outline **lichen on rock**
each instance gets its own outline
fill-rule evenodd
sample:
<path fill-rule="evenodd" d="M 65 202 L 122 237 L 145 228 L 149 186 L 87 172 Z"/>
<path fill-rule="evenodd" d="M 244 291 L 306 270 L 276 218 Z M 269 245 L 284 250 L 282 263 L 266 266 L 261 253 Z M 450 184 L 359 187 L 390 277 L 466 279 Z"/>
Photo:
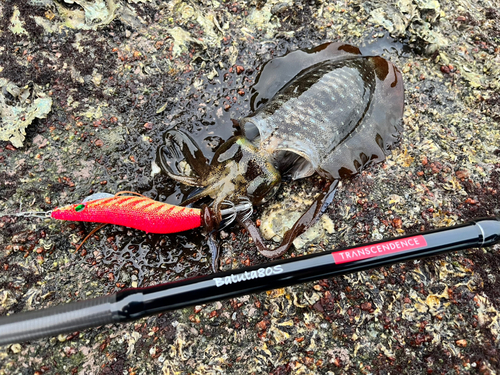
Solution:
<path fill-rule="evenodd" d="M 16 147 L 22 147 L 26 133 L 26 129 L 32 122 L 36 118 L 45 118 L 51 109 L 52 103 L 52 99 L 39 91 L 35 84 L 32 92 L 28 86 L 20 88 L 11 82 L 3 78 L 0 78 L 0 84 L 3 94 L 0 94 L 0 140 L 9 141 Z M 11 104 L 8 95 L 18 100 Z M 30 101 L 29 96 L 37 98 Z"/>

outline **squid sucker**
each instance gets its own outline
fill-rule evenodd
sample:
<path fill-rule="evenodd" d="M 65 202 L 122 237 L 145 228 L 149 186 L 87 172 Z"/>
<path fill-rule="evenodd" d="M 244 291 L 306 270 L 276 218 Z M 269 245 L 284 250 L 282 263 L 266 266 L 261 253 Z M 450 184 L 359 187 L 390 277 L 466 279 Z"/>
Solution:
<path fill-rule="evenodd" d="M 389 147 L 394 143 L 401 128 L 404 102 L 404 91 L 401 73 L 392 63 L 379 56 L 364 56 L 357 47 L 341 43 L 328 43 L 307 51 L 296 51 L 272 60 L 264 65 L 254 87 L 253 106 L 257 108 L 252 114 L 237 121 L 242 134 L 231 137 L 219 147 L 209 165 L 194 140 L 182 130 L 168 130 L 164 136 L 165 143 L 158 151 L 158 161 L 163 170 L 171 177 L 183 183 L 204 188 L 201 192 L 189 198 L 185 203 L 191 203 L 206 197 L 214 199 L 213 209 L 216 213 L 222 201 L 236 202 L 244 196 L 254 205 L 261 204 L 273 196 L 278 189 L 283 174 L 290 174 L 294 180 L 319 173 L 327 182 L 323 191 L 312 205 L 286 234 L 280 246 L 273 250 L 268 249 L 251 219 L 239 220 L 248 231 L 262 255 L 272 258 L 279 257 L 287 251 L 294 239 L 314 223 L 332 200 L 339 180 L 357 173 L 369 164 L 384 160 Z M 186 174 L 179 164 L 183 160 L 190 165 L 192 173 Z"/>

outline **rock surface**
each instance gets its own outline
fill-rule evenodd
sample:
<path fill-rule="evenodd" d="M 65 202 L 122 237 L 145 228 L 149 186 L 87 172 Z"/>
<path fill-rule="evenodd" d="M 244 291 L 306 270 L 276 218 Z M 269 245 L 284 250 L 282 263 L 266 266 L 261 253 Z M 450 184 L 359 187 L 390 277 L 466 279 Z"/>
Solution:
<path fill-rule="evenodd" d="M 0 212 L 43 211 L 79 200 L 95 192 L 137 191 L 156 199 L 177 203 L 187 191 L 158 173 L 152 177 L 152 163 L 166 129 L 176 126 L 191 132 L 209 153 L 233 132 L 231 120 L 249 113 L 251 89 L 260 66 L 274 56 L 331 41 L 344 41 L 392 61 L 404 74 L 406 98 L 404 133 L 387 160 L 344 182 L 327 214 L 335 226 L 317 241 L 287 255 L 300 255 L 465 222 L 475 217 L 500 215 L 500 178 L 499 11 L 480 2 L 395 1 L 251 1 L 247 2 L 114 0 L 0 2 L 0 78 L 18 88 L 36 88 L 53 102 L 45 118 L 33 118 L 22 143 L 0 141 Z M 171 312 L 118 326 L 107 326 L 0 348 L 0 374 L 224 374 L 457 373 L 496 373 L 500 368 L 500 246 L 450 254 Z M 169 236 L 154 236 L 125 228 L 108 227 L 95 234 L 78 253 L 74 249 L 94 225 L 0 216 L 0 316 L 108 294 L 130 287 L 151 285 L 211 272 L 209 252 L 200 230 Z M 265 262 L 236 224 L 221 235 L 223 270 Z M 323 181 L 316 177 L 285 183 L 271 205 L 297 194 L 304 203 L 318 193 Z M 15 106 L 19 99 L 8 89 L 1 91 L 0 106 Z M 254 214 L 255 220 L 263 215 L 265 205 Z"/>

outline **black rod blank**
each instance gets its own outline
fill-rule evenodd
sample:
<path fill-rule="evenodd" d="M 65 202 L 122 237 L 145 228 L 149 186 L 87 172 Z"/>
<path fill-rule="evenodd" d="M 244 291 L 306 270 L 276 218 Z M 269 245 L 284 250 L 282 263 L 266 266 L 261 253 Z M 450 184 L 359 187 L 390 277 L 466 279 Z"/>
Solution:
<path fill-rule="evenodd" d="M 130 321 L 162 312 L 268 290 L 333 276 L 337 276 L 406 261 L 469 248 L 492 246 L 500 241 L 500 218 L 487 218 L 476 220 L 467 224 L 384 240 L 342 249 L 275 261 L 266 264 L 233 270 L 202 277 L 197 277 L 150 287 L 130 289 L 111 295 L 50 308 L 22 313 L 0 318 L 0 345 L 27 341 L 102 325 Z"/>

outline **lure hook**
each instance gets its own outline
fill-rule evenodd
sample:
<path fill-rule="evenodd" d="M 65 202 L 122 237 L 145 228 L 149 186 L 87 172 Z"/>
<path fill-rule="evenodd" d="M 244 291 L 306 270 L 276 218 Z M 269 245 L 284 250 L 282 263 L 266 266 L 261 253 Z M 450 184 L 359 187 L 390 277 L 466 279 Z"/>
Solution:
<path fill-rule="evenodd" d="M 237 206 L 236 205 L 239 214 L 240 212 L 243 216 L 241 221 L 245 221 L 249 219 L 253 213 L 253 206 L 248 197 L 241 197 L 239 198 L 242 203 Z"/>
<path fill-rule="evenodd" d="M 243 221 L 248 219 L 252 215 L 253 211 L 253 205 L 247 197 L 239 197 L 240 203 L 237 205 L 230 201 L 224 200 L 222 204 L 230 207 L 221 209 L 221 214 L 224 218 L 224 225 L 218 229 L 220 230 L 231 224 L 235 220 L 238 215 L 242 214 L 244 219 Z"/>

